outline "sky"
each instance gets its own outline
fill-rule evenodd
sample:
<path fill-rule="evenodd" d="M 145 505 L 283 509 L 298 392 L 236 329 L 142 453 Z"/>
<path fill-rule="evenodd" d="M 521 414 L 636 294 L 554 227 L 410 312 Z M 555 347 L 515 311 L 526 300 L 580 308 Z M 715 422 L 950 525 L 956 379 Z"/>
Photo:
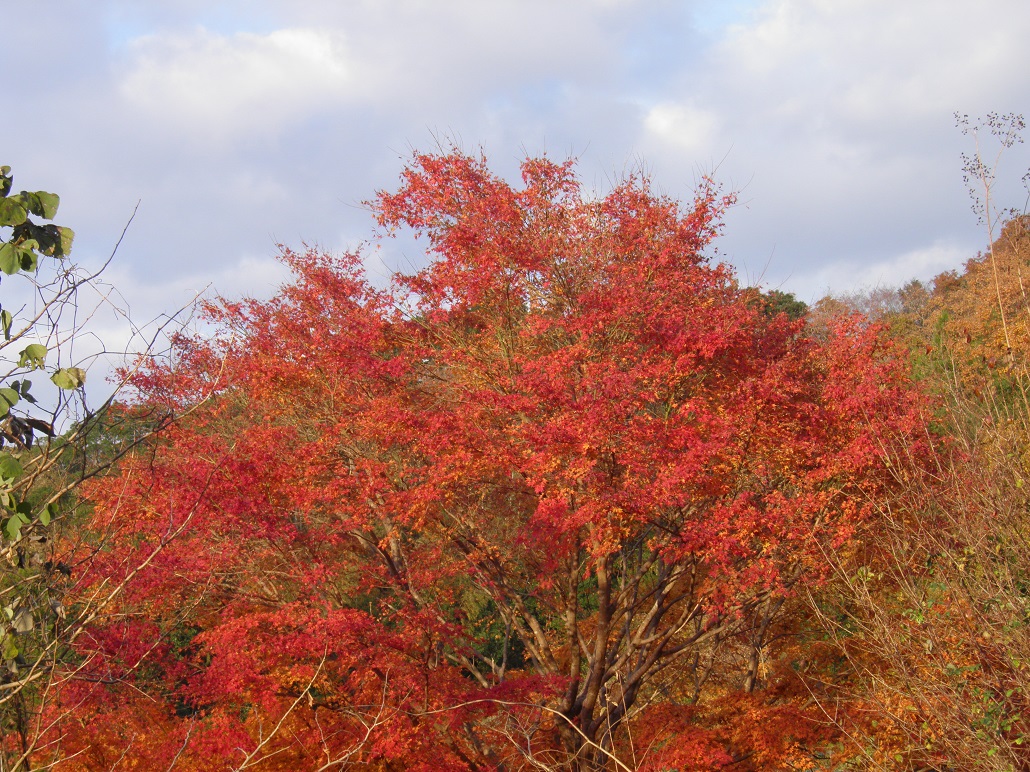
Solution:
<path fill-rule="evenodd" d="M 47 0 L 5 4 L 0 10 L 5 98 L 0 131 L 0 163 L 14 167 L 15 189 L 56 191 L 63 198 L 58 222 L 76 229 L 75 260 L 92 267 L 107 258 L 138 203 L 138 209 L 106 277 L 139 324 L 186 304 L 199 292 L 268 297 L 288 277 L 275 258 L 277 243 L 343 252 L 361 247 L 374 233 L 372 217 L 360 203 L 393 186 L 411 152 L 450 145 L 485 154 L 496 171 L 514 179 L 521 157 L 545 154 L 558 161 L 574 156 L 586 187 L 602 192 L 629 172 L 643 168 L 659 191 L 686 202 L 705 173 L 739 195 L 718 244 L 718 258 L 736 266 L 743 282 L 789 291 L 809 303 L 826 294 L 928 279 L 971 258 L 988 242 L 963 182 L 960 155 L 977 149 L 956 127 L 954 114 L 1021 113 L 1030 94 L 1030 4 L 1022 0 L 534 0 Z M 1030 163 L 1025 145 L 1004 152 L 993 191 L 1001 205 L 1023 209 L 1028 198 L 1020 180 Z M 412 243 L 367 250 L 368 271 L 379 280 L 424 260 Z M 108 333 L 117 337 L 124 320 L 111 318 Z M 993 163 L 990 135 L 979 137 Z"/>

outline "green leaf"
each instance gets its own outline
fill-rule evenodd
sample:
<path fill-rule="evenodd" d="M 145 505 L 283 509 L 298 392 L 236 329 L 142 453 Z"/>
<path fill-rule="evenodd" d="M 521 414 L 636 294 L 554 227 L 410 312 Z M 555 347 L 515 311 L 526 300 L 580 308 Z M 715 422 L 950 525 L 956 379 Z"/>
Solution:
<path fill-rule="evenodd" d="M 60 200 L 57 194 L 40 191 L 28 194 L 31 204 L 29 208 L 31 213 L 48 220 L 52 220 L 55 216 L 58 210 Z"/>
<path fill-rule="evenodd" d="M 18 657 L 19 651 L 14 641 L 13 635 L 7 634 L 0 638 L 0 656 L 6 661 L 13 661 Z"/>
<path fill-rule="evenodd" d="M 10 454 L 6 453 L 0 455 L 0 478 L 7 480 L 15 480 L 23 474 L 23 468 L 19 461 Z"/>
<path fill-rule="evenodd" d="M 38 258 L 36 251 L 52 256 L 59 243 L 60 235 L 55 225 L 38 225 L 29 220 L 13 229 L 11 242 L 22 248 L 22 270 L 30 271 L 35 270 L 35 263 Z M 32 253 L 32 259 L 31 263 L 25 255 L 25 249 Z"/>
<path fill-rule="evenodd" d="M 21 263 L 20 248 L 8 242 L 0 244 L 0 271 L 8 275 L 16 274 L 20 269 Z"/>
<path fill-rule="evenodd" d="M 35 250 L 38 248 L 38 243 L 33 240 L 19 246 L 18 251 L 21 270 L 30 273 L 35 272 L 38 262 L 38 257 Z"/>
<path fill-rule="evenodd" d="M 59 245 L 54 254 L 58 257 L 62 257 L 68 255 L 71 250 L 74 237 L 74 231 L 68 227 L 60 226 L 53 226 L 59 232 Z"/>
<path fill-rule="evenodd" d="M 20 531 L 23 524 L 21 517 L 17 514 L 13 514 L 4 522 L 3 531 L 9 540 L 16 541 L 20 538 Z"/>
<path fill-rule="evenodd" d="M 23 246 L 33 245 L 34 249 L 46 256 L 63 257 L 65 253 L 64 249 L 66 240 L 61 227 L 51 224 L 41 226 L 30 223 L 26 223 L 17 230 L 17 235 L 24 239 Z M 71 240 L 69 236 L 67 243 L 69 251 Z M 31 270 L 26 268 L 23 260 L 23 270 Z"/>
<path fill-rule="evenodd" d="M 19 243 L 7 242 L 0 245 L 0 270 L 9 275 L 14 274 L 22 270 L 30 272 L 35 270 L 37 263 L 37 256 L 33 249 L 37 244 L 34 240 L 30 240 Z"/>
<path fill-rule="evenodd" d="M 8 310 L 0 310 L 0 327 L 2 327 L 5 340 L 10 340 L 13 323 L 13 316 Z"/>
<path fill-rule="evenodd" d="M 20 396 L 16 389 L 8 387 L 0 387 L 0 397 L 12 406 L 18 403 Z"/>
<path fill-rule="evenodd" d="M 53 516 L 53 504 L 51 503 L 46 506 L 39 514 L 39 521 L 44 526 L 48 526 L 52 520 Z"/>
<path fill-rule="evenodd" d="M 31 344 L 20 352 L 19 357 L 19 367 L 30 367 L 33 369 L 42 369 L 45 365 L 45 359 L 47 352 L 47 348 L 40 344 Z"/>
<path fill-rule="evenodd" d="M 84 385 L 86 377 L 86 373 L 83 369 L 75 367 L 61 368 L 51 376 L 51 380 L 60 388 L 68 390 L 76 389 Z M 2 396 L 2 390 L 0 390 L 0 396 Z"/>
<path fill-rule="evenodd" d="M 49 220 L 56 214 L 59 203 L 59 197 L 55 194 L 39 191 L 34 192 L 22 191 L 15 196 L 11 196 L 8 200 L 19 204 L 30 214 Z"/>
<path fill-rule="evenodd" d="M 0 227 L 12 227 L 20 225 L 26 221 L 28 213 L 26 202 L 19 196 L 1 199 L 0 202 Z"/>
<path fill-rule="evenodd" d="M 26 400 L 33 404 L 37 402 L 34 396 L 30 393 L 31 381 L 27 379 L 23 379 L 21 380 L 15 380 L 10 382 L 10 388 L 14 390 L 21 398 Z"/>

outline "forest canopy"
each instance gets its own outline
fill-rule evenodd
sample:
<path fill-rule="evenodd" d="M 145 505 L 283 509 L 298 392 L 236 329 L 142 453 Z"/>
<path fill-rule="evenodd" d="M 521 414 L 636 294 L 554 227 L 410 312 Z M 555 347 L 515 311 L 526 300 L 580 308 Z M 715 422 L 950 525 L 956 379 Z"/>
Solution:
<path fill-rule="evenodd" d="M 75 489 L 82 505 L 54 531 L 51 564 L 69 568 L 64 605 L 84 604 L 111 585 L 120 591 L 48 660 L 53 686 L 22 707 L 34 722 L 4 712 L 4 753 L 18 768 L 113 769 L 124 759 L 142 769 L 549 769 L 603 770 L 939 769 L 974 751 L 990 769 L 1025 769 L 1025 600 L 1023 339 L 1007 320 L 1002 352 L 991 316 L 961 311 L 979 290 L 979 263 L 871 319 L 839 300 L 809 309 L 785 293 L 741 286 L 730 267 L 709 258 L 730 198 L 705 179 L 687 205 L 657 194 L 645 176 L 631 176 L 600 197 L 582 189 L 574 163 L 526 158 L 518 185 L 497 176 L 484 158 L 453 150 L 412 156 L 398 186 L 369 202 L 382 238 L 408 231 L 427 247 L 427 266 L 379 288 L 368 279 L 362 254 L 281 251 L 294 278 L 270 301 L 223 299 L 203 306 L 212 333 L 176 336 L 174 357 L 148 360 L 127 375 L 136 393 L 122 418 L 162 429 Z M 1020 220 L 1011 221 L 992 260 L 1008 260 L 1017 278 L 1027 258 Z M 1024 319 L 1027 306 L 1015 280 L 1006 291 L 1005 319 Z"/>

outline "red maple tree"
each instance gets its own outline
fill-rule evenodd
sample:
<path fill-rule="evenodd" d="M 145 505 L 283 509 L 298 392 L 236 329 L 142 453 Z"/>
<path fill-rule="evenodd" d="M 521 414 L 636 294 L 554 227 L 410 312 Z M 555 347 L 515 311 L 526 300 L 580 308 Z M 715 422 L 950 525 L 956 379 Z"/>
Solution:
<path fill-rule="evenodd" d="M 130 741 L 125 720 L 101 742 L 92 732 L 128 713 L 147 718 L 135 731 L 135 758 L 202 768 L 217 756 L 234 768 L 326 769 L 348 762 L 411 769 L 519 768 L 521 763 L 589 769 L 658 765 L 703 769 L 747 756 L 743 731 L 690 730 L 692 716 L 716 683 L 753 695 L 763 689 L 765 653 L 782 606 L 802 578 L 819 581 L 822 549 L 847 543 L 864 520 L 868 500 L 892 485 L 888 448 L 914 445 L 920 418 L 902 357 L 871 326 L 844 320 L 825 339 L 808 337 L 803 322 L 769 312 L 756 290 L 739 287 L 730 268 L 705 257 L 729 200 L 706 182 L 688 209 L 654 192 L 644 178 L 630 178 L 602 197 L 583 195 L 572 163 L 527 159 L 518 187 L 490 172 L 484 159 L 455 152 L 414 156 L 396 193 L 381 193 L 371 205 L 385 233 L 408 227 L 428 244 L 428 267 L 378 290 L 365 278 L 361 255 L 283 254 L 298 278 L 270 302 L 225 302 L 208 308 L 218 335 L 180 341 L 176 366 L 153 368 L 135 380 L 142 403 L 171 411 L 208 399 L 152 447 L 93 490 L 92 530 L 106 540 L 84 583 L 120 581 L 136 550 L 168 543 L 122 593 L 118 613 L 81 644 L 85 676 L 53 707 L 93 718 L 92 729 L 63 727 L 63 749 L 117 757 Z M 770 708 L 777 737 L 762 743 L 793 755 L 814 730 L 782 704 Z M 653 721 L 678 709 L 678 737 L 661 739 Z M 748 696 L 747 721 L 753 721 L 762 701 Z"/>

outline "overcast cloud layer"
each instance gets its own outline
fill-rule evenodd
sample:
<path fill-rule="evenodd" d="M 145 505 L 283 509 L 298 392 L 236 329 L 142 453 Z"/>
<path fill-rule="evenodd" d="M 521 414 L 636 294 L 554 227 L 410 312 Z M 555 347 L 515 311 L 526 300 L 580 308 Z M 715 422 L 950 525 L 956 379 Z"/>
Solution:
<path fill-rule="evenodd" d="M 77 229 L 76 258 L 97 264 L 107 255 L 138 200 L 142 203 L 109 277 L 143 317 L 176 307 L 209 283 L 224 294 L 268 296 L 285 277 L 275 259 L 275 243 L 313 243 L 338 252 L 357 247 L 372 234 L 372 221 L 358 202 L 393 186 L 409 152 L 452 139 L 468 150 L 483 149 L 499 171 L 511 174 L 523 153 L 578 157 L 587 185 L 603 189 L 627 170 L 644 164 L 664 193 L 688 200 L 698 175 L 710 172 L 741 197 L 718 249 L 745 277 L 815 300 L 825 292 L 929 278 L 972 257 L 985 242 L 961 179 L 959 153 L 973 147 L 954 127 L 953 113 L 1022 112 L 1030 87 L 1030 4 L 1019 0 L 950 0 L 641 0 L 272 0 L 218 3 L 187 0 L 54 0 L 6 5 L 3 12 L 6 105 L 0 132 L 0 163 L 13 165 L 17 186 L 59 192 L 63 200 L 60 222 Z M 1025 205 L 1019 179 L 1030 162 L 1018 147 L 1004 159 L 998 192 L 1006 205 Z M 379 275 L 418 263 L 419 254 L 395 246 L 368 262 Z"/>

